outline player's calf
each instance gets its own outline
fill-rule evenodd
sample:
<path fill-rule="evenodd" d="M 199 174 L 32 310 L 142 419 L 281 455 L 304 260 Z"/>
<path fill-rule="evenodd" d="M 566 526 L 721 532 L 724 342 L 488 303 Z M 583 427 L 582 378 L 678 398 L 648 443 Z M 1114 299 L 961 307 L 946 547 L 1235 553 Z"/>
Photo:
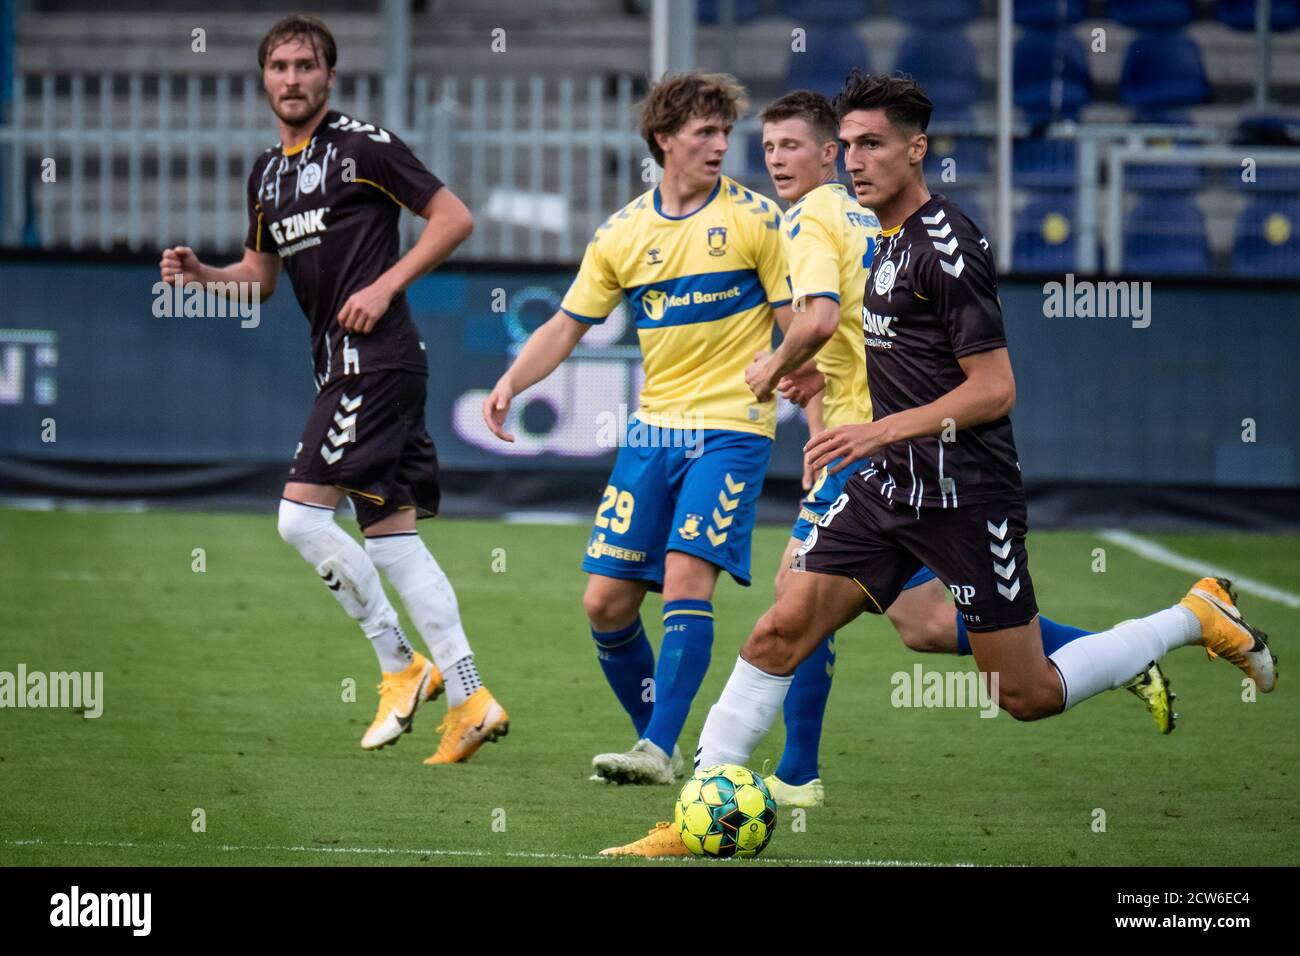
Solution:
<path fill-rule="evenodd" d="M 809 620 L 793 602 L 777 601 L 756 623 L 740 654 L 749 663 L 768 674 L 777 675 L 791 675 L 800 663 L 812 653 L 825 636 L 825 632 L 816 627 L 816 622 Z"/>

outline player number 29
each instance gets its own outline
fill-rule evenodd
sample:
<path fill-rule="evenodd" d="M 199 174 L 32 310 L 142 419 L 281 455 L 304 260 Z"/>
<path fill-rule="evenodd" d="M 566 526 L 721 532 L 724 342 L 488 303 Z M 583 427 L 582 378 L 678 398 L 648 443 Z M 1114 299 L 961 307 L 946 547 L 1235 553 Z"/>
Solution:
<path fill-rule="evenodd" d="M 634 508 L 634 498 L 629 491 L 621 491 L 609 484 L 605 489 L 603 499 L 596 516 L 595 523 L 598 527 L 607 528 L 618 534 L 624 533 L 629 529 Z M 606 513 L 612 506 L 615 516 L 611 519 Z"/>

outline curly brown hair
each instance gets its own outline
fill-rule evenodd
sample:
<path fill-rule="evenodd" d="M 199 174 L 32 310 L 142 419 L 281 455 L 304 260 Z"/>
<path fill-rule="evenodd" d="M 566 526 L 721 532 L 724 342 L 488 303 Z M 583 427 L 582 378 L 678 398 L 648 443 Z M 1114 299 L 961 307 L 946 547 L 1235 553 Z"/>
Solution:
<path fill-rule="evenodd" d="M 745 89 L 735 77 L 727 73 L 693 72 L 667 75 L 650 89 L 646 97 L 638 106 L 640 117 L 640 131 L 656 162 L 662 167 L 665 157 L 655 138 L 656 134 L 673 135 L 690 119 L 718 116 L 732 124 L 749 106 Z"/>
<path fill-rule="evenodd" d="M 282 43 L 291 39 L 302 39 L 309 43 L 318 56 L 322 59 L 329 70 L 334 69 L 337 61 L 337 46 L 332 34 L 323 21 L 317 17 L 310 15 L 292 15 L 282 19 L 272 26 L 259 44 L 257 56 L 259 68 L 265 68 L 266 59 L 273 50 Z"/>

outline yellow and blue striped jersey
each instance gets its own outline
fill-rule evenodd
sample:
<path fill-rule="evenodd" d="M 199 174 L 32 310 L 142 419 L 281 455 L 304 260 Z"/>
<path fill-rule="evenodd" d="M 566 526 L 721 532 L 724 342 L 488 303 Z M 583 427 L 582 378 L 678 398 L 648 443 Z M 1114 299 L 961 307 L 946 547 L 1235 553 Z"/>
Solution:
<path fill-rule="evenodd" d="M 798 200 L 784 213 L 782 230 L 790 271 L 790 289 L 795 302 L 823 295 L 838 302 L 841 320 L 831 339 L 819 351 L 815 360 L 826 381 L 822 414 L 827 427 L 871 420 L 862 322 L 862 306 L 871 260 L 881 232 L 880 222 L 871 210 L 861 207 L 843 184 L 832 182 L 817 187 Z"/>
<path fill-rule="evenodd" d="M 560 308 L 575 319 L 593 324 L 604 320 L 624 295 L 638 332 L 645 377 L 637 416 L 646 423 L 666 428 L 725 429 L 774 437 L 776 420 L 775 401 L 757 402 L 745 382 L 744 371 L 757 352 L 770 349 L 775 307 L 789 302 L 787 268 L 780 232 L 781 214 L 775 203 L 722 175 L 703 207 L 676 218 L 662 213 L 657 188 L 641 195 L 599 226 Z"/>

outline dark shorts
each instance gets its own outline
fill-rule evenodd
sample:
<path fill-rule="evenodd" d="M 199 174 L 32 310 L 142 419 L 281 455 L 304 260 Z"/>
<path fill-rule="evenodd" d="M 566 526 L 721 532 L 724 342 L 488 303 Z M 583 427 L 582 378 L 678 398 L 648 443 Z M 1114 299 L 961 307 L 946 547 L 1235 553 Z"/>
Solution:
<path fill-rule="evenodd" d="M 819 526 L 815 526 L 792 562 L 792 568 L 853 578 L 867 594 L 867 610 L 881 614 L 897 597 L 910 578 L 922 567 L 929 567 L 952 592 L 969 631 L 988 632 L 1025 625 L 1038 613 L 1025 544 L 1027 517 L 1023 493 L 991 502 L 963 504 L 958 508 L 917 508 L 885 499 L 879 492 L 879 482 L 854 474 Z"/>
<path fill-rule="evenodd" d="M 437 515 L 440 498 L 439 468 L 435 447 L 425 428 L 424 414 L 427 382 L 426 376 L 392 369 L 341 377 L 327 383 L 319 392 L 301 438 L 289 476 L 290 481 L 337 486 L 353 499 L 359 524 L 363 529 L 402 509 L 415 508 L 418 519 Z"/>

